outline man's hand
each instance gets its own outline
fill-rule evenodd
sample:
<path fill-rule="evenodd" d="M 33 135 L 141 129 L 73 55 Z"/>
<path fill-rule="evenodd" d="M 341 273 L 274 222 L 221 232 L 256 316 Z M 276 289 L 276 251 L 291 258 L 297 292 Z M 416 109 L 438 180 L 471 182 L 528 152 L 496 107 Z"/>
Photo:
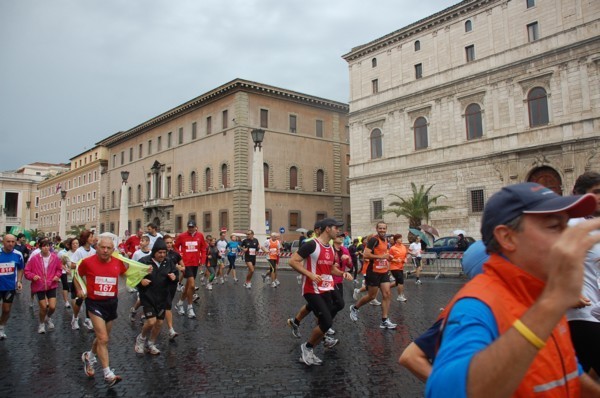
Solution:
<path fill-rule="evenodd" d="M 142 279 L 140 283 L 141 285 L 145 287 L 148 286 L 151 282 L 150 280 L 146 279 Z"/>
<path fill-rule="evenodd" d="M 320 275 L 310 272 L 308 276 L 313 282 L 321 283 L 322 281 L 322 279 Z"/>
<path fill-rule="evenodd" d="M 171 280 L 171 281 L 175 281 L 176 277 L 174 273 L 169 273 L 168 276 Z"/>

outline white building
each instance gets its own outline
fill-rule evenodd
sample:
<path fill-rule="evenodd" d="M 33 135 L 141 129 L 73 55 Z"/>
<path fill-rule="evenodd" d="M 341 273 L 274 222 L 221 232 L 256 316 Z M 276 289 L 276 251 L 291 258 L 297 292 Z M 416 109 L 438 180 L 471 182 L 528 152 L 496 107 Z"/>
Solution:
<path fill-rule="evenodd" d="M 350 137 L 351 149 L 350 176 L 352 227 L 355 233 L 371 232 L 382 211 L 395 198 L 389 195 L 410 196 L 410 183 L 427 186 L 435 184 L 431 194 L 447 196 L 441 203 L 452 206 L 451 210 L 434 214 L 429 222 L 444 235 L 457 228 L 465 229 L 470 236 L 478 237 L 481 213 L 488 197 L 504 185 L 527 181 L 539 182 L 561 193 L 569 193 L 577 176 L 587 170 L 600 170 L 600 1 L 560 0 L 466 0 L 442 11 L 352 50 L 343 56 L 349 65 L 351 95 L 350 108 Z M 382 218 L 390 224 L 390 231 L 407 232 L 407 219 L 386 215 Z"/>

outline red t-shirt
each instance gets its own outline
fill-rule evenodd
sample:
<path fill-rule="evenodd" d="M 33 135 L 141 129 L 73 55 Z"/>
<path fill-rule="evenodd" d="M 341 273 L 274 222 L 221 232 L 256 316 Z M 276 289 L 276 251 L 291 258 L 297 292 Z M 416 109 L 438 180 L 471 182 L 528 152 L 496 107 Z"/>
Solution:
<path fill-rule="evenodd" d="M 140 246 L 140 239 L 141 238 L 136 235 L 132 235 L 126 240 L 125 245 L 126 252 L 132 256 L 139 248 Z"/>
<path fill-rule="evenodd" d="M 185 266 L 197 266 L 201 264 L 204 264 L 207 256 L 207 250 L 208 246 L 205 241 L 203 233 L 197 232 L 193 235 L 186 231 L 180 234 L 177 238 L 174 245 L 175 250 L 181 255 Z"/>
<path fill-rule="evenodd" d="M 79 275 L 86 278 L 87 297 L 93 300 L 106 300 L 116 298 L 118 293 L 118 282 L 119 276 L 127 271 L 125 266 L 122 261 L 116 258 L 112 257 L 108 263 L 104 263 L 100 261 L 97 255 L 93 255 L 84 259 L 78 267 L 78 271 Z"/>

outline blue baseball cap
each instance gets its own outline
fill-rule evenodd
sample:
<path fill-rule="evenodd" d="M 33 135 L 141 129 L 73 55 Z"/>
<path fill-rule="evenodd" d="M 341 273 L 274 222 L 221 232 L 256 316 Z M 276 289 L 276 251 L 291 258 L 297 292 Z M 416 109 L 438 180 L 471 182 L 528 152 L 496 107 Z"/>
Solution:
<path fill-rule="evenodd" d="M 548 188 L 536 183 L 521 183 L 508 186 L 503 188 L 489 199 L 485 207 L 482 219 L 481 230 L 482 239 L 486 245 L 491 241 L 496 226 L 506 224 L 523 214 L 547 214 L 565 212 L 572 218 L 590 215 L 595 211 L 597 205 L 595 196 L 591 194 L 568 196 L 560 196 Z"/>

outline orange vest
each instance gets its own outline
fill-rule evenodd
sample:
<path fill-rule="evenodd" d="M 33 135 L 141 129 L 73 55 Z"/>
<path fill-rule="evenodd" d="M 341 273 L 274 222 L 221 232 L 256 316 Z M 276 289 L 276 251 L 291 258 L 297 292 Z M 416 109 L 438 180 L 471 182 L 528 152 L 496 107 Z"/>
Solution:
<path fill-rule="evenodd" d="M 405 261 L 407 254 L 407 249 L 404 244 L 398 245 L 394 244 L 390 249 L 389 252 L 392 257 L 390 264 L 390 270 L 403 270 Z"/>
<path fill-rule="evenodd" d="M 389 261 L 386 259 L 368 259 L 368 267 L 372 272 L 379 273 L 387 273 L 389 270 Z M 374 237 L 378 240 L 378 244 L 372 249 L 372 254 L 379 256 L 379 255 L 383 255 L 388 253 L 388 248 L 387 241 L 381 239 L 377 236 Z"/>
<path fill-rule="evenodd" d="M 533 305 L 542 292 L 545 286 L 544 282 L 532 276 L 497 254 L 492 254 L 484 267 L 484 273 L 477 276 L 463 287 L 451 301 L 444 314 L 448 313 L 455 302 L 461 298 L 470 297 L 477 298 L 486 304 L 491 310 L 496 320 L 500 335 L 510 329 L 515 320 L 520 319 L 525 312 Z M 546 346 L 540 350 L 514 393 L 512 397 L 580 397 L 580 382 L 577 361 L 571 339 L 569 328 L 564 315 L 546 342 Z"/>
<path fill-rule="evenodd" d="M 278 240 L 275 240 L 269 239 L 269 248 L 268 246 L 269 252 L 269 259 L 274 260 L 278 260 L 279 258 L 280 245 Z"/>

